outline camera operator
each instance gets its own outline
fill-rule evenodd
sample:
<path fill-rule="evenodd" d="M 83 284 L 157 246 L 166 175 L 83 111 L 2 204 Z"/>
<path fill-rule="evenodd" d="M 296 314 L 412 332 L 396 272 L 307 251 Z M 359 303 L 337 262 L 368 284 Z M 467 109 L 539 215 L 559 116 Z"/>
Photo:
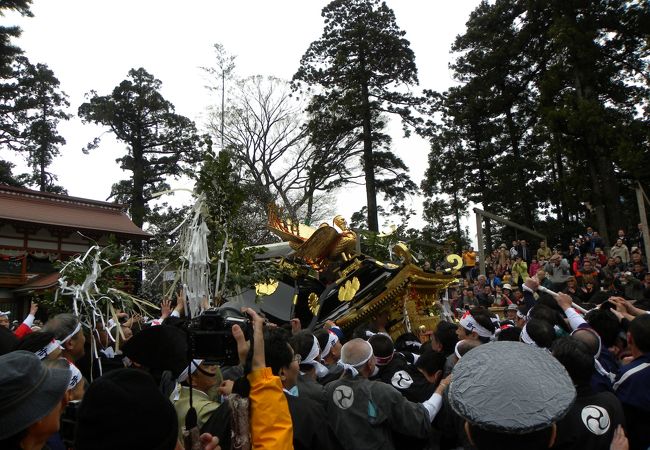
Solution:
<path fill-rule="evenodd" d="M 205 361 L 194 359 L 190 365 L 192 376 L 189 376 L 187 367 L 178 378 L 179 384 L 170 397 L 173 403 L 178 417 L 179 427 L 179 438 L 183 436 L 182 430 L 185 423 L 185 419 L 190 407 L 190 398 L 189 391 L 192 390 L 192 405 L 197 414 L 197 426 L 200 428 L 208 421 L 215 411 L 220 405 L 217 399 L 221 382 L 221 376 L 218 366 L 214 364 L 210 364 Z"/>

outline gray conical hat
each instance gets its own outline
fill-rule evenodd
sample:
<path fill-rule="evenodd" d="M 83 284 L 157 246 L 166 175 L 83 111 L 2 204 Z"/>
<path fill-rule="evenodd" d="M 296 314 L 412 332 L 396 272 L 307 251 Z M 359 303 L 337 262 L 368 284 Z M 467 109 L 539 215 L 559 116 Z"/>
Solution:
<path fill-rule="evenodd" d="M 486 430 L 504 433 L 524 434 L 546 428 L 563 417 L 572 405 L 576 396 L 576 391 L 570 378 L 564 367 L 546 350 L 537 348 L 518 342 L 495 342 L 478 346 L 465 354 L 453 370 L 449 393 L 450 405 L 457 413 L 473 425 Z"/>

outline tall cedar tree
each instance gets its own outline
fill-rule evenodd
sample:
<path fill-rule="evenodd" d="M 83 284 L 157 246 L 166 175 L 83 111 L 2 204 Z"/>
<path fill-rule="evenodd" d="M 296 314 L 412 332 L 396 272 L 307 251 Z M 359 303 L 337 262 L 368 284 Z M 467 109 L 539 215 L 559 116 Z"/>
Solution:
<path fill-rule="evenodd" d="M 393 201 L 399 202 L 407 192 L 411 192 L 416 188 L 405 172 L 407 169 L 402 160 L 389 151 L 390 138 L 382 131 L 384 124 L 383 113 L 396 113 L 407 123 L 414 121 L 410 107 L 419 103 L 418 99 L 407 92 L 408 87 L 418 83 L 414 54 L 404 36 L 405 32 L 399 29 L 393 12 L 382 0 L 334 0 L 321 11 L 325 21 L 325 27 L 321 38 L 311 44 L 302 58 L 300 66 L 294 77 L 294 82 L 320 87 L 308 110 L 312 115 L 313 128 L 321 141 L 332 135 L 332 140 L 340 139 L 342 133 L 354 137 L 360 136 L 359 140 L 362 145 L 361 164 L 364 173 L 367 199 L 368 226 L 371 231 L 378 231 L 377 193 L 382 192 Z"/>
<path fill-rule="evenodd" d="M 57 131 L 59 120 L 67 120 L 71 117 L 64 111 L 69 105 L 66 94 L 59 89 L 60 83 L 52 71 L 44 64 L 33 65 L 25 57 L 19 57 L 17 73 L 18 81 L 18 102 L 23 108 L 25 121 L 21 136 L 19 150 L 26 153 L 28 162 L 32 169 L 30 184 L 36 184 L 41 191 L 65 193 L 64 189 L 54 184 L 58 177 L 47 170 L 54 158 L 60 153 L 59 147 L 67 142 Z"/>
<path fill-rule="evenodd" d="M 436 130 L 431 158 L 436 163 L 436 144 L 450 131 L 460 135 L 463 118 L 472 118 L 472 122 L 492 127 L 495 132 L 487 134 L 494 148 L 493 161 L 485 167 L 496 184 L 488 185 L 492 200 L 507 199 L 487 204 L 501 214 L 530 226 L 543 227 L 552 210 L 566 227 L 571 217 L 594 221 L 602 233 L 612 235 L 617 227 L 622 225 L 621 199 L 634 179 L 647 181 L 648 175 L 640 169 L 650 162 L 648 127 L 648 13 L 639 2 L 620 0 L 610 1 L 594 0 L 579 2 L 498 0 L 494 2 L 483 1 L 470 17 L 466 33 L 456 39 L 452 50 L 459 55 L 452 67 L 461 86 L 451 89 L 446 97 L 458 95 L 475 101 L 456 103 L 460 108 L 443 110 L 444 122 L 456 131 L 444 125 Z M 446 147 L 448 157 L 463 157 L 452 147 Z M 472 110 L 477 101 L 488 105 L 480 111 Z M 430 170 L 429 175 L 448 177 L 446 173 Z M 586 205 L 592 207 L 593 216 L 587 215 Z"/>
<path fill-rule="evenodd" d="M 436 109 L 442 113 L 442 123 L 438 125 L 436 132 L 432 138 L 432 145 L 429 157 L 429 166 L 422 184 L 425 194 L 430 197 L 437 195 L 456 199 L 456 204 L 469 202 L 479 203 L 486 209 L 494 212 L 503 197 L 499 191 L 500 179 L 494 169 L 498 155 L 494 142 L 498 130 L 494 123 L 486 118 L 486 113 L 489 106 L 480 95 L 471 95 L 462 88 L 452 88 L 445 95 L 438 98 Z M 459 218 L 454 212 L 454 219 L 457 239 L 455 243 L 459 244 L 461 236 Z M 486 242 L 491 245 L 493 238 L 492 226 L 488 221 L 486 229 Z M 425 216 L 434 217 L 440 213 L 440 209 L 436 211 L 425 211 Z M 430 201 L 424 205 L 426 209 L 436 206 L 436 202 Z"/>
<path fill-rule="evenodd" d="M 116 160 L 122 169 L 133 173 L 130 179 L 121 181 L 113 185 L 111 196 L 121 203 L 129 205 L 132 221 L 141 228 L 150 211 L 148 203 L 156 192 L 168 189 L 167 177 L 176 177 L 183 174 L 193 175 L 195 169 L 193 165 L 201 161 L 201 147 L 209 143 L 208 139 L 198 134 L 194 123 L 189 119 L 174 112 L 174 106 L 160 95 L 161 81 L 156 79 L 144 69 L 130 69 L 127 79 L 121 82 L 110 95 L 100 96 L 93 90 L 88 96 L 90 100 L 79 107 L 79 115 L 84 122 L 91 122 L 109 127 L 116 138 L 127 145 L 127 153 Z M 98 147 L 100 138 L 96 138 L 85 150 L 85 152 Z"/>
<path fill-rule="evenodd" d="M 0 28 L 0 75 L 3 79 L 12 76 L 12 71 L 11 66 L 15 58 L 23 52 L 20 48 L 11 43 L 11 38 L 18 38 L 22 32 L 19 27 L 1 25 Z M 30 17 L 34 17 L 29 8 L 31 7 L 32 0 L 3 0 L 0 4 L 0 16 L 4 16 L 5 12 L 12 11 L 17 12 L 23 16 Z"/>
<path fill-rule="evenodd" d="M 1 150 L 14 149 L 19 138 L 20 132 L 18 125 L 21 121 L 18 115 L 18 111 L 15 105 L 16 91 L 16 85 L 13 65 L 17 57 L 21 54 L 22 50 L 11 42 L 13 38 L 18 38 L 21 33 L 20 27 L 1 25 L 0 30 L 0 146 Z M 4 16 L 6 11 L 14 11 L 28 17 L 34 16 L 30 10 L 31 0 L 8 0 L 0 3 L 0 16 Z M 21 184 L 14 176 L 12 172 L 14 164 L 6 160 L 3 151 L 3 159 L 0 159 L 0 183 L 17 186 Z"/>

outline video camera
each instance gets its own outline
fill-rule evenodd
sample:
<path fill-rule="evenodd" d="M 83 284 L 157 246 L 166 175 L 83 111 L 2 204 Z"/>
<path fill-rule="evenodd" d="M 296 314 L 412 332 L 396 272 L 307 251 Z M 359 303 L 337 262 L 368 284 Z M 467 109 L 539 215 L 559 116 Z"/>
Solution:
<path fill-rule="evenodd" d="M 242 329 L 246 340 L 250 340 L 252 333 L 251 321 L 248 316 L 234 308 L 226 307 L 207 309 L 200 315 L 191 320 L 188 327 L 192 357 L 198 359 L 203 359 L 206 363 L 230 366 L 235 366 L 239 364 L 239 359 L 236 341 L 232 334 L 232 326 L 236 324 Z"/>

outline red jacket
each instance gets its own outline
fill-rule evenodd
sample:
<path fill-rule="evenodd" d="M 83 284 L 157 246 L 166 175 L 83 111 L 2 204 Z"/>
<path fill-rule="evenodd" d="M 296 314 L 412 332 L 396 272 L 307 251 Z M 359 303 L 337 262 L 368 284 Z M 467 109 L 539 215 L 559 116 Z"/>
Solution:
<path fill-rule="evenodd" d="M 18 338 L 22 338 L 28 334 L 32 333 L 31 327 L 33 324 L 34 320 L 34 316 L 30 313 L 27 317 L 14 332 L 14 333 Z"/>

